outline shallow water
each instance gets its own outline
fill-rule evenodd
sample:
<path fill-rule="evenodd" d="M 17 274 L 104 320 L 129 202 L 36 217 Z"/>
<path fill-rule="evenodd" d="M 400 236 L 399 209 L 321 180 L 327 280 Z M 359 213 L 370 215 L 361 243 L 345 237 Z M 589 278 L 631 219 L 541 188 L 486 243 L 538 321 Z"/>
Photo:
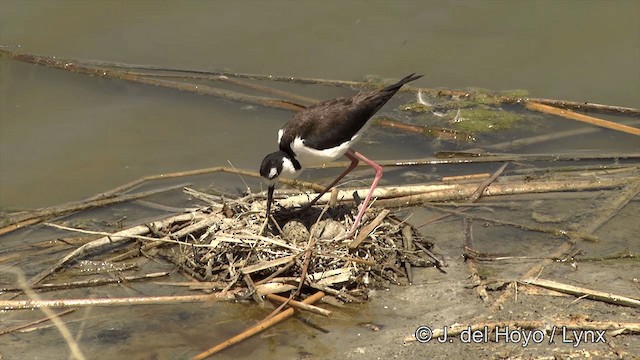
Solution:
<path fill-rule="evenodd" d="M 359 79 L 368 74 L 394 79 L 415 71 L 426 75 L 415 86 L 452 88 L 479 87 L 495 90 L 526 89 L 534 96 L 640 107 L 640 27 L 637 16 L 640 5 L 634 1 L 619 1 L 614 3 L 565 1 L 561 2 L 407 2 L 388 4 L 381 2 L 211 2 L 163 3 L 105 1 L 3 1 L 0 5 L 0 43 L 11 50 L 69 58 L 90 59 L 193 69 L 230 69 L 241 72 L 341 79 Z M 237 167 L 256 169 L 263 155 L 274 149 L 277 129 L 291 116 L 288 112 L 264 109 L 247 110 L 245 105 L 148 86 L 99 79 L 2 59 L 0 66 L 0 202 L 3 208 L 25 208 L 56 204 L 89 196 L 145 175 L 222 165 L 230 161 Z M 368 135 L 375 145 L 360 144 L 357 149 L 376 159 L 430 156 L 438 145 L 407 149 L 398 142 L 378 143 L 381 130 Z M 322 99 L 350 93 L 345 90 L 300 85 L 291 90 Z M 632 150 L 609 131 L 598 146 L 609 150 Z M 590 140 L 572 148 L 589 149 L 594 145 Z M 531 151 L 543 152 L 549 144 Z M 559 127 L 568 121 L 556 119 Z"/>
<path fill-rule="evenodd" d="M 365 2 L 211 1 L 171 2 L 77 1 L 1 1 L 0 6 L 0 44 L 16 51 L 69 58 L 89 59 L 182 68 L 353 80 L 369 75 L 395 79 L 415 71 L 425 75 L 415 86 L 454 89 L 476 87 L 494 90 L 527 89 L 532 96 L 599 103 L 640 108 L 640 1 L 560 1 Z M 291 116 L 290 112 L 262 108 L 149 86 L 84 76 L 4 59 L 0 59 L 0 210 L 48 206 L 84 198 L 147 175 L 227 165 L 256 170 L 263 156 L 275 149 L 276 131 Z M 386 296 L 384 292 L 369 305 L 338 310 L 335 319 L 313 319 L 333 332 L 325 336 L 298 322 L 290 322 L 222 354 L 222 358 L 257 356 L 268 358 L 334 357 L 360 353 L 350 347 L 398 340 L 413 328 L 428 313 L 430 320 L 453 323 L 461 314 L 454 301 L 474 303 L 463 272 L 454 282 L 456 271 L 447 276 L 427 269 L 416 287 Z M 271 311 L 238 304 L 191 305 L 79 310 L 71 326 L 83 349 L 99 358 L 186 358 L 240 331 Z M 376 160 L 431 157 L 435 151 L 481 147 L 517 138 L 590 126 L 555 117 L 542 117 L 533 130 L 524 129 L 479 136 L 476 144 L 458 144 L 372 127 L 355 149 Z M 517 153 L 640 152 L 638 137 L 607 130 L 517 149 Z M 476 225 L 477 246 L 484 251 L 518 255 L 549 252 L 559 240 L 502 227 Z M 55 329 L 0 336 L 0 357 L 60 359 L 69 353 Z M 580 244 L 591 255 L 638 251 L 637 198 L 599 232 L 609 236 L 607 243 Z M 637 266 L 632 262 L 604 270 L 586 264 L 578 277 L 570 267 L 553 268 L 551 274 L 633 296 L 640 294 L 638 284 L 629 283 Z M 389 169 L 383 181 L 401 183 L 437 176 L 496 171 L 500 164 L 463 166 L 433 166 L 409 169 L 414 177 L 405 176 L 406 170 Z M 69 291 L 68 297 L 91 297 L 178 294 L 187 292 L 150 284 Z M 454 263 L 460 261 L 459 220 L 422 229 Z M 594 199 L 525 204 L 521 215 L 506 210 L 493 215 L 527 221 L 532 211 L 588 211 Z M 17 233 L 0 238 L 0 248 L 6 253 L 25 245 L 61 235 L 47 228 Z M 83 215 L 112 220 L 128 215 L 132 220 L 152 218 L 141 208 L 122 206 Z M 307 85 L 290 86 L 274 85 L 320 99 L 350 94 L 351 90 Z M 33 275 L 62 256 L 65 252 L 8 262 Z M 188 181 L 234 191 L 245 187 L 237 177 L 204 175 Z M 431 304 L 431 281 L 442 281 L 442 303 L 452 302 L 452 309 L 434 315 L 420 308 Z M 384 336 L 356 326 L 359 322 L 380 322 L 391 328 Z M 302 178 L 318 180 L 339 170 L 309 170 Z M 521 273 L 519 268 L 500 265 L 494 273 L 506 278 Z M 180 196 L 169 194 L 159 198 L 165 205 L 182 206 Z M 413 224 L 435 215 L 432 211 L 414 209 Z M 24 312 L 15 318 L 0 313 L 1 323 L 11 325 L 25 319 Z M 388 112 L 411 96 L 403 94 L 381 111 Z M 625 116 L 596 115 L 613 121 L 634 120 Z M 253 191 L 260 189 L 259 182 L 247 179 Z M 14 281 L 5 274 L 0 276 L 4 284 Z M 158 269 L 171 270 L 170 265 L 157 265 Z M 43 316 L 34 310 L 30 315 L 35 319 Z"/>

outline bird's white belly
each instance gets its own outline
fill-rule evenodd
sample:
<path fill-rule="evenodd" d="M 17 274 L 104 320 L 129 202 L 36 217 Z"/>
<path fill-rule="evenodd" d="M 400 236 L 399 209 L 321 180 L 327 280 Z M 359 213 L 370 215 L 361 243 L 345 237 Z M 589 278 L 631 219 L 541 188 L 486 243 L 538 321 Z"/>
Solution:
<path fill-rule="evenodd" d="M 319 150 L 308 147 L 304 145 L 304 141 L 300 138 L 296 137 L 291 145 L 292 150 L 296 154 L 296 158 L 303 167 L 315 166 L 329 163 L 339 158 L 345 154 L 352 144 L 356 142 L 360 136 L 360 134 L 356 134 L 351 140 L 343 143 L 339 146 L 327 149 Z"/>

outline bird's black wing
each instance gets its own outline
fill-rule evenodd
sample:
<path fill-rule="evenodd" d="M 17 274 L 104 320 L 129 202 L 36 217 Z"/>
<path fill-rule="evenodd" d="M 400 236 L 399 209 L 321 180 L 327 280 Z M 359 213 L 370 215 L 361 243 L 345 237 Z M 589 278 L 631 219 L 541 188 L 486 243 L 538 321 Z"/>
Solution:
<path fill-rule="evenodd" d="M 406 83 L 420 77 L 412 74 L 381 90 L 363 92 L 351 97 L 345 97 L 324 101 L 308 107 L 295 115 L 285 126 L 283 135 L 280 142 L 281 150 L 291 153 L 290 145 L 297 135 L 304 139 L 305 145 L 317 149 L 325 149 L 338 146 L 349 140 L 358 133 L 370 118 Z"/>

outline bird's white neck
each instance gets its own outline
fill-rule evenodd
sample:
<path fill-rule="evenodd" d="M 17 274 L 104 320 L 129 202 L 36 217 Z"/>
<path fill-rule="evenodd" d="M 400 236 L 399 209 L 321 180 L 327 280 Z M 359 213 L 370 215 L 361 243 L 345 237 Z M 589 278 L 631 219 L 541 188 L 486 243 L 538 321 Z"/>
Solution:
<path fill-rule="evenodd" d="M 286 173 L 295 176 L 300 175 L 298 174 L 302 171 L 300 170 L 296 171 L 296 170 L 292 162 L 289 158 L 285 157 L 283 157 L 282 166 L 282 173 Z"/>

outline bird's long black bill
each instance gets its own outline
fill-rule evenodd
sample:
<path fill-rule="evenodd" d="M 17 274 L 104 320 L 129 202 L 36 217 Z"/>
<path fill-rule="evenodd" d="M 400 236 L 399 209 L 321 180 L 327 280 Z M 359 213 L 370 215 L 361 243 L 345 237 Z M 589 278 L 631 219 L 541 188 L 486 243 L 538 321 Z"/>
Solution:
<path fill-rule="evenodd" d="M 271 212 L 271 208 L 273 200 L 273 196 L 275 188 L 275 184 L 268 187 L 267 200 L 266 214 L 266 218 L 269 218 Z"/>

